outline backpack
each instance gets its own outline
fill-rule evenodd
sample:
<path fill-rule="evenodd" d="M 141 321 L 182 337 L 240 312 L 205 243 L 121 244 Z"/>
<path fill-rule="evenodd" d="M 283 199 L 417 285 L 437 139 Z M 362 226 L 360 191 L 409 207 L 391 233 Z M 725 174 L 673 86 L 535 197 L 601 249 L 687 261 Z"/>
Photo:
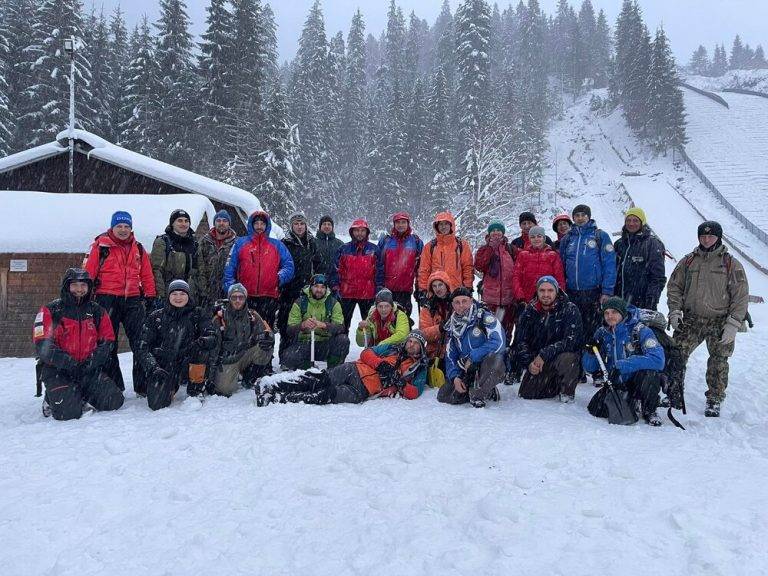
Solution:
<path fill-rule="evenodd" d="M 110 253 L 110 246 L 99 246 L 99 257 L 97 270 L 95 276 L 93 280 L 94 284 L 94 289 L 98 288 L 100 284 L 99 275 L 101 269 L 104 263 L 108 257 Z M 142 244 L 137 241 L 138 250 L 140 259 L 143 260 L 144 252 L 144 248 Z"/>
<path fill-rule="evenodd" d="M 329 323 L 332 319 L 333 310 L 337 301 L 332 295 L 328 295 L 325 301 L 325 308 L 326 316 L 325 321 Z M 302 320 L 307 312 L 309 304 L 309 299 L 306 294 L 302 293 L 300 297 L 298 302 L 301 313 Z"/>
<path fill-rule="evenodd" d="M 635 350 L 641 350 L 640 332 L 643 327 L 648 327 L 653 333 L 655 338 L 664 351 L 665 357 L 665 363 L 662 373 L 662 389 L 669 399 L 672 407 L 676 409 L 682 409 L 685 413 L 684 390 L 684 385 L 686 365 L 683 360 L 679 346 L 665 331 L 666 321 L 664 314 L 653 310 L 639 309 L 640 320 L 632 330 L 630 340 Z M 650 322 L 645 323 L 647 317 Z"/>
<path fill-rule="evenodd" d="M 463 239 L 459 236 L 454 236 L 457 242 L 457 246 L 456 251 L 460 261 L 463 249 Z M 435 249 L 438 243 L 437 238 L 433 238 L 429 243 L 430 249 L 430 257 L 432 257 Z"/>

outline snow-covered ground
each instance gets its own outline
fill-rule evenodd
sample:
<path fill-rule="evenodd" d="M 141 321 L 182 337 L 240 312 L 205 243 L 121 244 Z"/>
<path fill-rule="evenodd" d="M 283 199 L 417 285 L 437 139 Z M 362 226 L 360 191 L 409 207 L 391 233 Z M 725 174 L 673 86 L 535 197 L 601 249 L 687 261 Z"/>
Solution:
<path fill-rule="evenodd" d="M 768 70 L 763 69 L 759 70 L 733 70 L 726 72 L 722 77 L 712 77 L 691 75 L 687 75 L 684 79 L 685 82 L 702 89 L 712 91 L 719 91 L 725 88 L 739 88 L 751 90 L 759 92 L 768 93 Z"/>
<path fill-rule="evenodd" d="M 591 417 L 585 408 L 595 388 L 580 385 L 573 405 L 517 399 L 517 387 L 503 387 L 501 403 L 483 410 L 438 405 L 432 390 L 416 401 L 377 400 L 358 406 L 279 405 L 256 409 L 252 392 L 242 391 L 229 399 L 177 400 L 171 408 L 154 413 L 130 393 L 123 409 L 64 423 L 42 419 L 33 390 L 33 361 L 1 359 L 0 386 L 5 395 L 0 414 L 0 572 L 10 575 L 318 575 L 518 575 L 768 575 L 768 492 L 762 487 L 768 474 L 768 391 L 760 375 L 766 371 L 766 306 L 754 305 L 756 330 L 738 336 L 728 397 L 720 420 L 703 418 L 706 356 L 702 348 L 692 356 L 687 379 L 689 415 L 681 418 L 687 429 L 613 426 Z M 684 193 L 707 194 L 689 173 L 676 171 L 669 160 L 644 155 L 614 115 L 595 122 L 582 100 L 551 131 L 561 153 L 557 180 L 569 198 L 559 197 L 564 208 L 586 200 L 600 225 L 612 233 L 620 228 L 626 202 L 616 190 L 622 182 L 677 258 L 693 248 L 699 217 L 668 183 L 678 184 Z M 747 267 L 753 293 L 768 294 L 766 278 Z M 131 355 L 120 357 L 127 375 Z M 642 176 L 621 176 L 621 172 L 640 172 Z M 712 218 L 724 211 L 712 205 Z"/>

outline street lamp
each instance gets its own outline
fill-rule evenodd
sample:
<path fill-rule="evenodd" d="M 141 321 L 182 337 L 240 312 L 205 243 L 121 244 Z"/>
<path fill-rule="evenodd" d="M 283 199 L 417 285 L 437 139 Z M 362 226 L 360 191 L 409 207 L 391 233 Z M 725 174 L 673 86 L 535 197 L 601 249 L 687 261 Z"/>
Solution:
<path fill-rule="evenodd" d="M 74 185 L 74 136 L 75 114 L 75 91 L 74 87 L 75 77 L 75 55 L 76 45 L 74 37 L 64 38 L 64 51 L 70 56 L 70 76 L 69 80 L 70 90 L 69 123 L 68 133 L 69 149 L 69 169 L 68 192 L 72 194 Z"/>

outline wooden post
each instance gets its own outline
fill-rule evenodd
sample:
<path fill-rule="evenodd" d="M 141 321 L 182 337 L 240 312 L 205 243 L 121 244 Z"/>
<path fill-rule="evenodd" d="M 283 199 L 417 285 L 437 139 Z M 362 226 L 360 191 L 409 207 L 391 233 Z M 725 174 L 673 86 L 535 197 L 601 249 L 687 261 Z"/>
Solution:
<path fill-rule="evenodd" d="M 0 272 L 0 313 L 4 315 L 7 311 L 7 305 L 8 299 L 7 295 L 8 277 L 8 269 L 2 269 Z"/>

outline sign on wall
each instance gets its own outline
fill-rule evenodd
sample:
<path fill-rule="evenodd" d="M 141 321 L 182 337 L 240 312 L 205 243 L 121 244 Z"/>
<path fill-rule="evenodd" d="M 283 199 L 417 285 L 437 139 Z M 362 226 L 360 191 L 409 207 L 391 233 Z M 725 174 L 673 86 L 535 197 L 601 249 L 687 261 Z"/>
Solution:
<path fill-rule="evenodd" d="M 28 260 L 10 260 L 9 269 L 10 272 L 28 272 Z"/>

